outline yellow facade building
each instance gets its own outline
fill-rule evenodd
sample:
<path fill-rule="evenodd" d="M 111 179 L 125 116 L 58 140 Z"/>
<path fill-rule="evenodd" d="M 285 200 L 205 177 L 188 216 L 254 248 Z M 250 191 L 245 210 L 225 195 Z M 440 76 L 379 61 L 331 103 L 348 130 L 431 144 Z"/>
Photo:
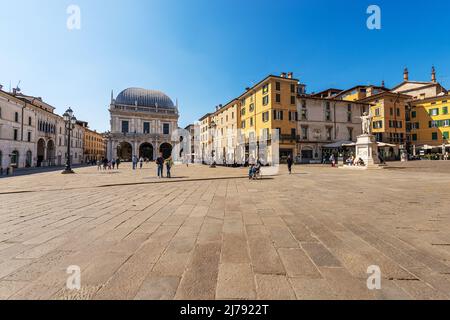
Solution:
<path fill-rule="evenodd" d="M 449 111 L 450 105 L 450 95 L 442 95 L 442 96 L 411 102 L 411 143 L 417 147 L 429 146 L 430 147 L 440 147 L 444 144 L 449 144 L 450 140 L 450 115 Z"/>
<path fill-rule="evenodd" d="M 406 143 L 407 137 L 406 115 L 408 102 L 411 97 L 407 95 L 387 91 L 372 95 L 358 101 L 371 104 L 371 113 L 374 117 L 372 123 L 373 128 L 372 129 L 373 133 L 376 137 L 377 141 L 393 144 L 402 145 Z"/>
<path fill-rule="evenodd" d="M 84 149 L 84 160 L 86 164 L 92 161 L 96 161 L 100 160 L 106 156 L 107 146 L 106 139 L 103 134 L 97 132 L 89 129 L 87 123 L 79 121 L 79 124 L 82 125 L 84 132 L 84 141 L 83 145 Z"/>
<path fill-rule="evenodd" d="M 238 132 L 240 120 L 240 102 L 238 99 L 234 99 L 222 107 L 222 104 L 216 108 L 216 112 L 211 116 L 215 129 L 215 145 L 216 161 L 221 164 L 227 165 L 236 163 L 236 155 L 237 151 L 236 148 L 238 141 Z"/>
<path fill-rule="evenodd" d="M 240 128 L 244 132 L 246 140 L 246 156 L 249 156 L 249 141 L 253 135 L 258 142 L 263 136 L 271 137 L 272 130 L 278 130 L 280 138 L 279 141 L 279 154 L 281 162 L 285 161 L 288 156 L 294 157 L 297 153 L 297 131 L 298 125 L 297 98 L 297 94 L 304 92 L 304 86 L 299 83 L 299 80 L 294 78 L 292 73 L 284 73 L 279 76 L 270 75 L 252 87 L 247 89 L 245 93 L 238 98 L 240 102 Z"/>

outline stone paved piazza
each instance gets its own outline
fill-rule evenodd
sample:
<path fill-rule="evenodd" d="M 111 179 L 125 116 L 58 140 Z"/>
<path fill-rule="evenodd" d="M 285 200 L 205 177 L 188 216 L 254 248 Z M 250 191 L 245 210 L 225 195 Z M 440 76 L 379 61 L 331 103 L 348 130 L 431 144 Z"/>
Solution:
<path fill-rule="evenodd" d="M 446 195 L 450 179 L 450 162 L 423 162 L 406 164 L 394 163 L 389 170 L 355 171 L 312 166 L 296 167 L 293 175 L 289 176 L 284 167 L 278 176 L 258 181 L 246 180 L 246 169 L 239 169 L 177 166 L 172 171 L 177 178 L 170 181 L 155 179 L 156 170 L 153 164 L 135 172 L 125 165 L 118 173 L 99 173 L 96 168 L 77 169 L 78 175 L 64 176 L 56 172 L 0 179 L 0 299 L 419 299 L 450 299 L 450 200 Z M 382 273 L 382 290 L 369 291 L 367 287 L 367 268 L 372 265 L 380 266 Z M 66 290 L 67 268 L 73 265 L 81 267 L 81 291 Z"/>

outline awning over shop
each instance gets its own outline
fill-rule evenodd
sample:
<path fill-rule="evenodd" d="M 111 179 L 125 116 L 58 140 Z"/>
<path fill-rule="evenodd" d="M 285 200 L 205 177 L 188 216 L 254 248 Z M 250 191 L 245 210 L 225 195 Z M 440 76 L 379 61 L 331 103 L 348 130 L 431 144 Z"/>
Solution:
<path fill-rule="evenodd" d="M 338 149 L 344 147 L 345 147 L 352 144 L 352 142 L 351 141 L 341 140 L 343 141 L 339 141 L 326 145 L 325 145 L 321 148 L 334 149 Z"/>
<path fill-rule="evenodd" d="M 390 144 L 381 142 L 377 142 L 378 147 L 382 148 L 383 147 L 396 147 L 398 146 L 394 144 Z M 343 146 L 348 147 L 355 147 L 356 145 L 356 143 L 348 143 L 350 144 L 346 144 Z"/>

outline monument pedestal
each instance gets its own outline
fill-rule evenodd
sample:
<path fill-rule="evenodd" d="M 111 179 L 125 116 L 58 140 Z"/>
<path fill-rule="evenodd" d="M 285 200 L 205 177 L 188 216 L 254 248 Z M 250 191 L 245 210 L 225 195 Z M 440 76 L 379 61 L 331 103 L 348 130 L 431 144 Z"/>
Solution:
<path fill-rule="evenodd" d="M 356 148 L 356 153 L 355 157 L 358 159 L 361 158 L 364 162 L 366 168 L 371 169 L 376 169 L 381 168 L 378 151 L 378 145 L 375 136 L 370 134 L 364 134 L 357 137 Z"/>

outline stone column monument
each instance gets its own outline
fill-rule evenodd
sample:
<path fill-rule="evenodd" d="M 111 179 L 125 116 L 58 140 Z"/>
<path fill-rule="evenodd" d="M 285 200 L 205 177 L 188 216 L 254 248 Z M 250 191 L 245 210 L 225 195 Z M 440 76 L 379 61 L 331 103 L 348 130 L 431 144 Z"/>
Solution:
<path fill-rule="evenodd" d="M 378 147 L 375 136 L 372 133 L 372 121 L 373 117 L 372 114 L 365 112 L 361 118 L 362 122 L 362 129 L 363 134 L 357 137 L 356 148 L 356 158 L 359 159 L 360 157 L 368 168 L 373 167 L 379 167 L 380 163 L 378 152 Z"/>

